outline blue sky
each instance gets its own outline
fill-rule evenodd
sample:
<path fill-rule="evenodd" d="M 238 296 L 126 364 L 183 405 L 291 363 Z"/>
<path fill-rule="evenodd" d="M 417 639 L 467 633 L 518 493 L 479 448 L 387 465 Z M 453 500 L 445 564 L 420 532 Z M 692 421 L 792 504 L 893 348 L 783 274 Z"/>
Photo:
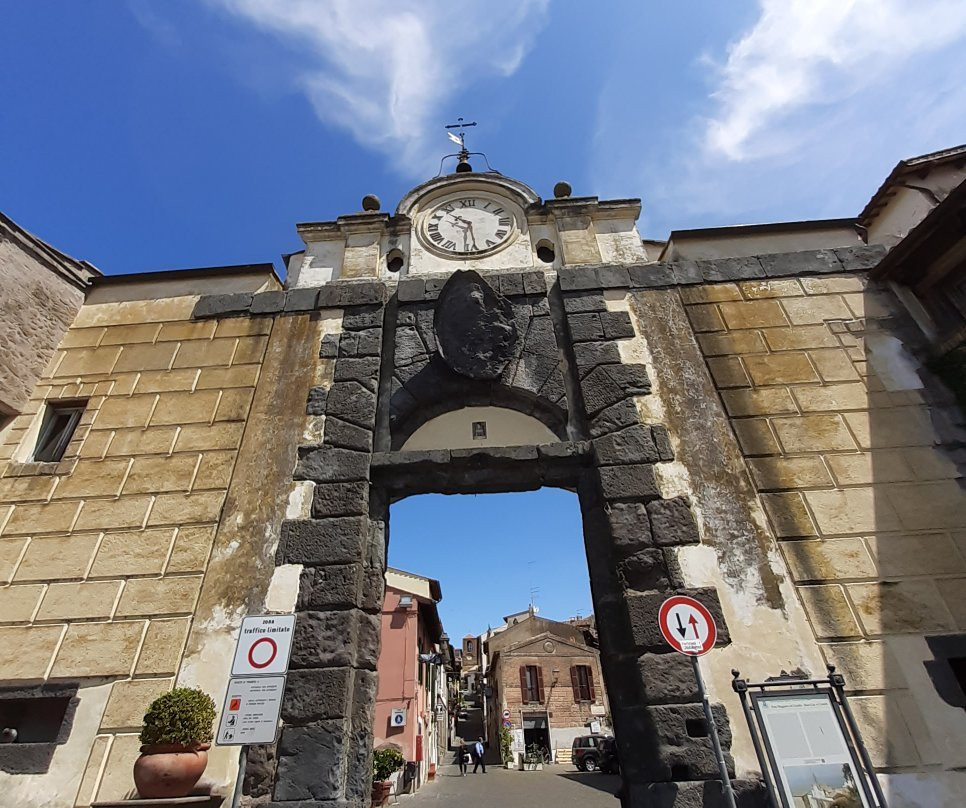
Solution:
<path fill-rule="evenodd" d="M 966 5 L 959 0 L 803 0 L 569 3 L 546 0 L 393 0 L 86 0 L 7 1 L 0 31 L 0 75 L 4 76 L 0 131 L 4 168 L 0 181 L 0 209 L 58 247 L 111 273 L 268 261 L 299 247 L 294 222 L 327 219 L 358 209 L 363 193 L 377 193 L 390 211 L 407 189 L 433 175 L 449 145 L 441 127 L 459 116 L 479 121 L 469 145 L 487 153 L 493 166 L 549 195 L 556 180 L 568 179 L 577 194 L 643 198 L 642 234 L 661 239 L 672 229 L 856 214 L 898 159 L 966 141 Z"/>
<path fill-rule="evenodd" d="M 390 514 L 389 565 L 439 580 L 443 597 L 439 605 L 440 616 L 451 641 L 458 645 L 464 635 L 484 633 L 488 626 L 498 627 L 505 616 L 528 608 L 531 588 L 535 589 L 534 602 L 542 616 L 562 621 L 577 614 L 586 616 L 593 611 L 583 541 L 580 511 L 576 494 L 559 489 L 541 489 L 535 492 L 480 495 L 429 495 L 407 498 L 393 505 Z"/>
<path fill-rule="evenodd" d="M 0 154 L 0 210 L 65 252 L 90 261 L 109 274 L 269 261 L 301 247 L 293 225 L 359 210 L 363 194 L 376 193 L 390 211 L 409 188 L 433 176 L 450 145 L 442 127 L 460 116 L 480 122 L 467 141 L 496 167 L 550 197 L 555 181 L 568 179 L 577 195 L 643 198 L 642 236 L 663 239 L 671 229 L 856 215 L 898 159 L 966 142 L 966 4 L 959 0 L 702 0 L 679 3 L 620 0 L 597 4 L 522 0 L 6 0 L 0 30 Z M 444 621 L 455 639 L 526 605 L 531 583 L 546 616 L 561 618 L 590 607 L 576 498 L 560 491 L 537 494 L 413 499 L 394 506 L 391 563 L 441 579 Z"/>

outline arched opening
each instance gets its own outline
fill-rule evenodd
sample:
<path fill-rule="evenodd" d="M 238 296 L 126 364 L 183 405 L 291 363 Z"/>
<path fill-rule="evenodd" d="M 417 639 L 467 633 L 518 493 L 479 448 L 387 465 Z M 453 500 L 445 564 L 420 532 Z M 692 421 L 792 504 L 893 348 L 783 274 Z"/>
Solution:
<path fill-rule="evenodd" d="M 494 446 L 538 445 L 556 442 L 560 439 L 543 422 L 532 416 L 509 408 L 489 406 L 467 406 L 438 415 L 425 422 L 411 434 L 402 446 L 402 450 L 445 449 L 457 449 Z"/>

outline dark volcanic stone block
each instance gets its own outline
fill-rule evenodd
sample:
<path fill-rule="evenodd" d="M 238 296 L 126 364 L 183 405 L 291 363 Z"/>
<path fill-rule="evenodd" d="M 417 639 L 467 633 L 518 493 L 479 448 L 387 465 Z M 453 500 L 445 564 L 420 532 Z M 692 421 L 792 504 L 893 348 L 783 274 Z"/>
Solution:
<path fill-rule="evenodd" d="M 640 416 L 632 399 L 628 398 L 607 408 L 594 418 L 591 424 L 590 431 L 592 437 L 597 438 L 615 431 L 640 423 Z"/>
<path fill-rule="evenodd" d="M 522 273 L 524 288 L 525 293 L 530 295 L 541 294 L 545 294 L 547 290 L 546 277 L 545 272 L 538 270 L 535 270 Z"/>
<path fill-rule="evenodd" d="M 332 282 L 321 287 L 318 291 L 318 308 L 353 306 L 361 306 L 385 303 L 388 289 L 384 283 L 376 281 L 368 281 L 366 282 Z"/>
<path fill-rule="evenodd" d="M 606 306 L 603 295 L 599 293 L 568 293 L 563 296 L 565 312 L 569 315 L 591 312 L 602 312 L 606 311 Z"/>
<path fill-rule="evenodd" d="M 312 387 L 309 391 L 306 408 L 306 414 L 316 416 L 324 414 L 327 394 L 327 389 L 320 387 Z"/>
<path fill-rule="evenodd" d="M 607 370 L 610 366 L 598 366 L 579 382 L 587 415 L 593 417 L 606 408 L 619 402 L 627 396 L 623 387 L 612 379 Z"/>
<path fill-rule="evenodd" d="M 376 406 L 376 398 L 375 393 L 356 381 L 335 382 L 329 389 L 326 407 L 326 414 L 336 417 L 362 427 L 370 429 L 374 426 Z"/>
<path fill-rule="evenodd" d="M 341 667 L 356 667 L 375 670 L 375 659 L 378 655 L 379 639 L 378 631 L 379 615 L 370 615 L 356 609 L 330 611 L 299 611 L 297 617 L 291 659 L 291 669 L 303 669 Z"/>
<path fill-rule="evenodd" d="M 310 480 L 327 483 L 368 479 L 369 473 L 370 455 L 366 452 L 361 452 L 324 446 L 320 449 L 310 450 L 301 455 L 297 463 L 294 478 L 298 480 Z"/>
<path fill-rule="evenodd" d="M 662 425 L 656 424 L 651 426 L 651 430 L 655 445 L 657 448 L 659 455 L 661 461 L 672 461 L 674 458 L 674 453 L 669 434 L 667 429 Z"/>
<path fill-rule="evenodd" d="M 639 659 L 640 679 L 644 688 L 647 702 L 651 704 L 676 704 L 700 702 L 701 698 L 694 675 L 691 661 L 687 656 L 674 652 L 658 654 L 644 654 Z"/>
<path fill-rule="evenodd" d="M 558 280 L 559 286 L 562 291 L 569 291 L 591 289 L 599 289 L 603 288 L 597 275 L 596 271 L 592 268 L 582 268 L 562 267 L 558 272 Z"/>
<path fill-rule="evenodd" d="M 618 574 L 625 588 L 639 591 L 662 590 L 668 588 L 668 581 L 663 553 L 659 548 L 645 548 L 638 551 L 621 561 L 618 565 Z"/>
<path fill-rule="evenodd" d="M 671 266 L 676 283 L 682 285 L 698 284 L 703 283 L 702 273 L 695 261 L 686 260 L 672 262 Z"/>
<path fill-rule="evenodd" d="M 253 294 L 249 293 L 231 293 L 233 294 L 210 295 L 202 296 L 198 301 L 193 311 L 192 317 L 197 319 L 210 317 L 240 315 L 247 313 L 252 301 Z"/>
<path fill-rule="evenodd" d="M 647 508 L 654 540 L 656 544 L 666 546 L 696 544 L 700 541 L 696 524 L 687 499 L 683 497 L 671 498 L 673 499 L 657 500 L 649 503 Z"/>
<path fill-rule="evenodd" d="M 441 291 L 435 308 L 434 329 L 440 356 L 453 371 L 472 379 L 495 379 L 501 374 L 508 363 L 517 353 L 521 336 L 515 323 L 513 309 L 509 301 L 495 292 L 478 273 L 471 271 L 457 271 L 452 274 Z"/>
<path fill-rule="evenodd" d="M 651 429 L 641 424 L 635 425 L 594 440 L 594 445 L 599 464 L 603 466 L 645 463 L 654 463 L 660 459 L 658 450 L 653 441 Z"/>
<path fill-rule="evenodd" d="M 369 497 L 369 483 L 365 481 L 339 483 L 324 483 L 316 485 L 313 493 L 312 514 L 314 518 L 321 518 L 337 516 L 351 516 L 368 514 Z"/>
<path fill-rule="evenodd" d="M 341 358 L 337 359 L 334 375 L 334 382 L 356 381 L 375 394 L 378 387 L 380 360 L 376 357 L 354 358 Z"/>
<path fill-rule="evenodd" d="M 765 276 L 770 277 L 833 273 L 842 271 L 842 265 L 835 253 L 831 250 L 817 250 L 761 255 L 759 259 L 763 268 Z"/>
<path fill-rule="evenodd" d="M 637 363 L 623 363 L 625 364 L 606 366 L 606 372 L 628 395 L 638 395 L 650 393 L 651 385 L 645 365 Z"/>
<path fill-rule="evenodd" d="M 628 503 L 611 503 L 606 512 L 615 549 L 618 556 L 627 556 L 652 544 L 651 531 L 644 503 L 638 502 Z"/>
<path fill-rule="evenodd" d="M 285 304 L 286 296 L 284 291 L 269 291 L 253 295 L 250 311 L 253 315 L 260 314 L 270 314 L 279 312 L 283 310 Z"/>
<path fill-rule="evenodd" d="M 354 671 L 350 668 L 292 670 L 287 676 L 282 711 L 282 718 L 286 725 L 303 725 L 326 719 L 340 718 L 350 712 L 349 687 Z"/>
<path fill-rule="evenodd" d="M 597 275 L 602 288 L 627 288 L 630 284 L 629 275 L 626 267 L 620 266 L 605 266 L 597 268 Z"/>
<path fill-rule="evenodd" d="M 605 342 L 590 342 L 574 345 L 574 354 L 578 367 L 582 370 L 587 370 L 601 364 L 619 364 L 621 360 L 619 350 L 615 343 L 609 341 Z"/>
<path fill-rule="evenodd" d="M 658 262 L 651 264 L 629 266 L 628 270 L 631 286 L 635 288 L 658 288 L 673 285 L 677 283 L 672 267 L 667 263 Z"/>
<path fill-rule="evenodd" d="M 306 288 L 304 289 L 291 289 L 286 292 L 284 311 L 289 312 L 315 310 L 319 292 L 318 288 Z"/>
<path fill-rule="evenodd" d="M 340 337 L 338 334 L 327 334 L 323 336 L 320 347 L 319 358 L 335 358 L 339 355 Z"/>
<path fill-rule="evenodd" d="M 765 273 L 757 257 L 743 257 L 725 258 L 709 260 L 699 260 L 695 262 L 700 270 L 703 278 L 707 282 L 717 282 L 759 278 L 764 277 Z"/>
<path fill-rule="evenodd" d="M 276 801 L 315 800 L 334 799 L 340 797 L 345 776 L 346 740 L 343 720 L 329 720 L 307 727 L 283 727 L 278 747 L 277 780 L 273 796 Z"/>
<path fill-rule="evenodd" d="M 338 517 L 334 518 L 283 521 L 277 556 L 277 565 L 289 563 L 313 566 L 351 563 L 361 558 L 368 533 L 368 520 L 363 517 Z"/>
<path fill-rule="evenodd" d="M 424 299 L 425 291 L 425 283 L 423 279 L 415 278 L 407 278 L 399 282 L 397 288 L 397 295 L 400 303 L 409 302 L 420 302 Z"/>
<path fill-rule="evenodd" d="M 504 296 L 515 296 L 524 294 L 523 276 L 519 273 L 502 273 L 497 276 L 500 294 Z"/>
<path fill-rule="evenodd" d="M 339 447 L 361 451 L 372 451 L 372 433 L 368 430 L 341 420 L 330 415 L 325 421 L 324 440 L 327 446 Z"/>
<path fill-rule="evenodd" d="M 636 499 L 651 500 L 660 497 L 660 492 L 657 485 L 652 465 L 640 464 L 636 465 L 612 466 L 598 469 L 602 493 L 605 499 Z"/>
<path fill-rule="evenodd" d="M 600 320 L 603 330 L 603 335 L 608 339 L 621 339 L 634 337 L 635 333 L 629 313 L 622 311 L 614 311 L 600 313 Z"/>
<path fill-rule="evenodd" d="M 574 314 L 567 318 L 571 339 L 575 342 L 589 342 L 604 340 L 604 331 L 601 321 L 601 315 L 596 313 Z"/>
<path fill-rule="evenodd" d="M 344 608 L 359 608 L 362 597 L 362 589 L 364 581 L 364 569 L 362 563 L 354 563 L 306 568 L 301 572 L 299 592 L 296 606 L 299 611 L 323 611 Z"/>
<path fill-rule="evenodd" d="M 382 305 L 377 305 L 355 306 L 343 313 L 342 325 L 344 330 L 353 331 L 374 328 L 381 328 L 385 309 Z"/>
<path fill-rule="evenodd" d="M 859 246 L 838 248 L 833 250 L 846 272 L 869 270 L 877 266 L 886 253 L 886 248 L 882 245 Z"/>

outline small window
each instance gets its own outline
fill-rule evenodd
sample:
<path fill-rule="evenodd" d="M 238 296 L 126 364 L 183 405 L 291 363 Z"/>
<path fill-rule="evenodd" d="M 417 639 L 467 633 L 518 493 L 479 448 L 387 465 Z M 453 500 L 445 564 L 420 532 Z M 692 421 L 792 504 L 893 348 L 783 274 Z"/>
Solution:
<path fill-rule="evenodd" d="M 474 421 L 472 424 L 472 439 L 477 440 L 487 439 L 487 425 L 486 421 Z"/>
<path fill-rule="evenodd" d="M 586 665 L 576 665 L 571 667 L 571 675 L 574 698 L 575 702 L 592 702 L 595 698 L 595 694 L 593 682 L 593 675 L 591 667 Z"/>
<path fill-rule="evenodd" d="M 542 669 L 538 666 L 521 666 L 520 672 L 522 699 L 524 703 L 542 703 L 544 699 L 543 696 L 543 682 Z"/>
<path fill-rule="evenodd" d="M 61 460 L 75 431 L 86 406 L 86 402 L 73 401 L 68 403 L 48 404 L 41 426 L 32 460 L 36 462 L 56 462 Z"/>

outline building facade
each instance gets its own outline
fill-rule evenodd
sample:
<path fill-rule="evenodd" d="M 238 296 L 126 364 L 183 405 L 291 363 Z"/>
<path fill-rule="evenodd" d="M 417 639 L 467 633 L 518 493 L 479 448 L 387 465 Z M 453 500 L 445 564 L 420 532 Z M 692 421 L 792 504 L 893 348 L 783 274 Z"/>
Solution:
<path fill-rule="evenodd" d="M 561 750 L 569 754 L 575 737 L 599 732 L 610 733 L 609 709 L 598 649 L 587 644 L 583 632 L 573 625 L 529 615 L 488 639 L 486 682 L 490 689 L 488 717 L 489 739 L 496 739 L 504 722 L 503 716 L 509 711 L 514 753 L 522 753 L 534 746 L 548 752 L 553 760 L 559 760 Z"/>
<path fill-rule="evenodd" d="M 381 616 L 380 647 L 377 665 L 378 683 L 375 708 L 374 745 L 377 749 L 389 745 L 398 748 L 409 765 L 409 771 L 397 773 L 412 790 L 418 789 L 430 776 L 434 776 L 440 761 L 440 747 L 447 744 L 439 737 L 441 717 L 446 715 L 447 695 L 442 625 L 435 605 L 442 597 L 438 581 L 389 567 L 386 572 L 386 592 Z"/>
<path fill-rule="evenodd" d="M 251 750 L 245 797 L 281 805 L 363 805 L 370 785 L 389 502 L 418 493 L 482 493 L 561 485 L 579 493 L 601 660 L 624 771 L 624 806 L 717 804 L 710 782 L 719 777 L 690 665 L 669 650 L 656 628 L 657 609 L 670 593 L 690 593 L 708 604 L 719 624 L 718 645 L 701 661 L 741 806 L 762 805 L 759 767 L 730 672 L 758 681 L 787 671 L 820 676 L 830 662 L 844 675 L 859 724 L 891 808 L 956 806 L 966 790 L 966 686 L 961 669 L 966 653 L 966 503 L 962 491 L 963 411 L 952 390 L 961 389 L 964 147 L 904 160 L 855 219 L 672 232 L 667 242 L 643 242 L 636 228 L 640 201 L 572 197 L 563 185 L 552 200 L 502 174 L 462 171 L 416 186 L 391 213 L 368 210 L 297 227 L 306 247 L 290 257 L 284 287 L 268 264 L 103 278 L 7 223 L 0 251 L 4 319 L 25 318 L 37 326 L 35 346 L 1 368 L 6 421 L 0 433 L 0 641 L 18 652 L 0 657 L 0 699 L 24 742 L 0 747 L 0 790 L 14 805 L 71 807 L 130 796 L 140 717 L 153 696 L 177 684 L 202 686 L 220 706 L 239 623 L 246 613 L 294 612 L 297 622 L 278 744 Z M 230 800 L 239 768 L 236 748 L 215 746 L 203 787 Z M 54 284 L 64 296 L 52 319 L 41 297 L 21 295 L 26 283 Z M 31 723 L 40 699 L 56 707 L 54 720 Z"/>

